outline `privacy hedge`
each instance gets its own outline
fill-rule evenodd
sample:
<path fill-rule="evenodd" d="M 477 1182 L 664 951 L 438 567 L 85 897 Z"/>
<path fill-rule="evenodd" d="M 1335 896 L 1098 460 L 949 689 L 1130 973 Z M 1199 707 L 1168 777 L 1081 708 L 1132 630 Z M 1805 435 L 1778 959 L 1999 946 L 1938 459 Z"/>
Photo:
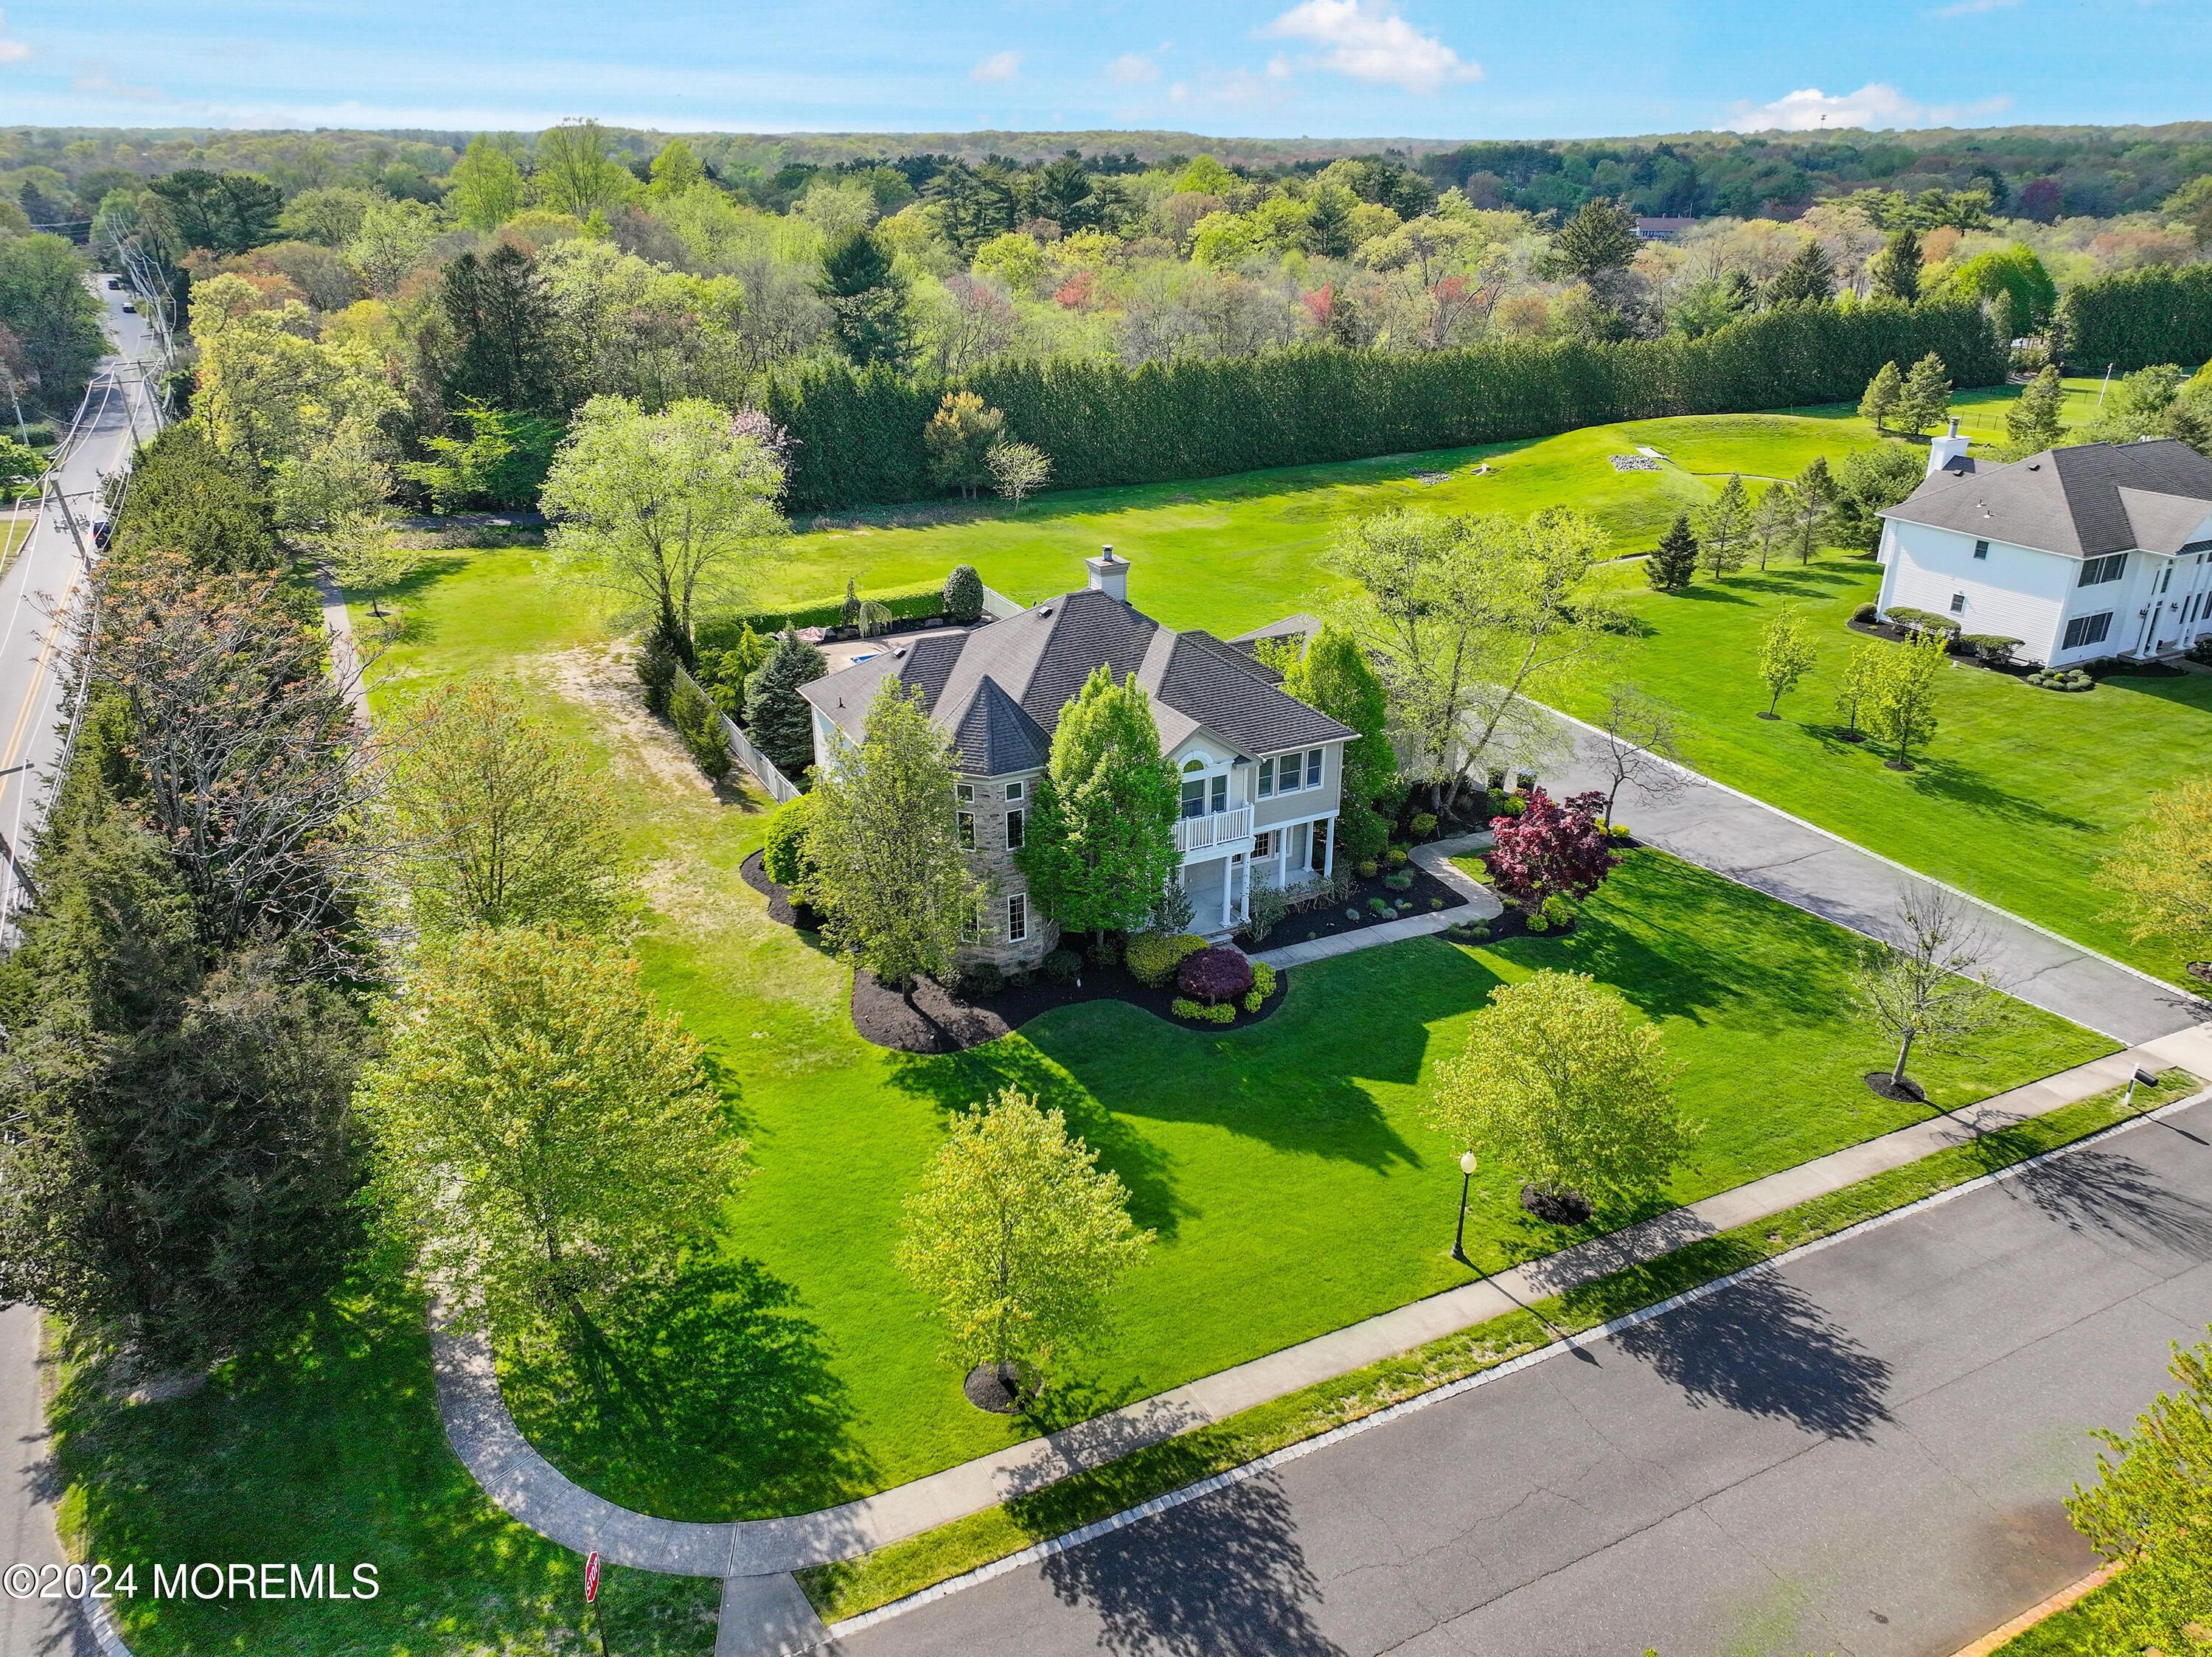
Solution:
<path fill-rule="evenodd" d="M 2107 363 L 2124 370 L 2169 362 L 2193 369 L 2212 356 L 2212 263 L 2174 267 L 2144 267 L 2080 283 L 2068 292 L 2062 303 L 2067 360 L 2085 372 L 2100 372 Z"/>
<path fill-rule="evenodd" d="M 695 641 L 701 648 L 726 649 L 735 643 L 746 625 L 760 635 L 781 631 L 787 626 L 799 629 L 835 626 L 842 621 L 844 602 L 842 594 L 820 602 L 709 617 L 700 621 L 695 628 Z M 921 619 L 942 613 L 942 583 L 905 589 L 862 593 L 859 596 L 884 604 L 896 619 Z"/>
<path fill-rule="evenodd" d="M 911 378 L 878 369 L 816 368 L 773 382 L 768 408 L 795 438 L 788 502 L 803 512 L 930 496 L 922 429 L 947 389 L 970 389 L 1006 413 L 1009 435 L 1038 444 L 1052 456 L 1059 489 L 1160 481 L 1541 436 L 1589 424 L 1643 417 L 1755 410 L 1855 399 L 1885 360 L 1906 366 L 1932 349 L 1960 387 L 2002 383 L 2007 357 L 1977 302 L 1790 307 L 1747 318 L 1703 338 L 1604 344 L 1504 340 L 1446 352 L 1401 354 L 1312 345 L 1241 359 L 1186 361 L 1130 369 L 1085 361 L 994 364 L 954 381 Z"/>

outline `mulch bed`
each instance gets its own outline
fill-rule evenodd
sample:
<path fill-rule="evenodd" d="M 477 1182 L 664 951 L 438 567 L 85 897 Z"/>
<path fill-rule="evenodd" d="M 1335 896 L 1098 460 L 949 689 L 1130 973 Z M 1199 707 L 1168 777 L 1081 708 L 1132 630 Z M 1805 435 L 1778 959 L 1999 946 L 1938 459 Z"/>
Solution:
<path fill-rule="evenodd" d="M 1181 1028 L 1204 1033 L 1224 1033 L 1246 1027 L 1273 1015 L 1287 992 L 1291 972 L 1278 971 L 1276 989 L 1255 1014 L 1239 1008 L 1232 1023 L 1213 1024 L 1175 1018 L 1170 1005 L 1179 994 L 1172 985 L 1156 990 L 1140 984 L 1119 966 L 1103 969 L 1086 963 L 1078 983 L 1054 984 L 1036 976 L 1024 984 L 1010 983 L 998 994 L 981 1002 L 963 1001 L 933 980 L 921 979 L 910 994 L 885 986 L 865 968 L 855 971 L 850 1011 L 856 1032 L 876 1046 L 919 1054 L 945 1054 L 963 1051 L 1005 1036 L 1048 1010 L 1085 1002 L 1115 999 L 1135 1005 Z M 767 898 L 770 918 L 803 930 L 817 930 L 819 918 L 765 875 L 760 852 L 754 852 L 741 864 L 741 877 Z"/>
<path fill-rule="evenodd" d="M 1360 930 L 1391 922 L 1467 906 L 1466 897 L 1443 881 L 1408 862 L 1406 871 L 1414 875 L 1412 887 L 1401 893 L 1385 886 L 1383 874 L 1354 882 L 1350 893 L 1342 901 L 1288 914 L 1272 929 L 1260 947 L 1273 948 Z M 1378 917 L 1369 906 L 1370 899 L 1381 898 L 1393 905 L 1391 914 Z M 1398 909 L 1397 904 L 1410 899 L 1410 907 Z M 1347 911 L 1357 909 L 1356 919 Z"/>
<path fill-rule="evenodd" d="M 1924 1091 L 1908 1077 L 1902 1084 L 1893 1082 L 1891 1071 L 1881 1070 L 1863 1074 L 1863 1080 L 1869 1090 L 1879 1096 L 1893 1101 L 1926 1104 Z"/>
<path fill-rule="evenodd" d="M 2170 679 L 2185 676 L 2188 667 L 2167 661 L 2108 657 L 2077 664 L 2098 681 L 2106 678 Z M 1978 668 L 2021 679 L 2039 669 L 2025 661 L 1993 662 L 1984 661 L 1975 654 L 1953 651 L 1947 659 L 1953 664 Z M 1893 624 L 1865 622 L 1852 618 L 1845 622 L 1848 631 L 1897 643 L 1909 643 L 1912 636 L 1908 629 Z"/>

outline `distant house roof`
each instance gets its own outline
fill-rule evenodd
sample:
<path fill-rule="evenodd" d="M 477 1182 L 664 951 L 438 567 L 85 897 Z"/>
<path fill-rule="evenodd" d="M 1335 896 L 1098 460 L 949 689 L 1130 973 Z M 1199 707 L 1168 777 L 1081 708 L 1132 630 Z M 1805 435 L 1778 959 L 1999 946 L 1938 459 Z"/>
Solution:
<path fill-rule="evenodd" d="M 1281 691 L 1274 673 L 1244 651 L 1204 631 L 1170 630 L 1102 590 L 1083 589 L 1046 600 L 1013 616 L 969 631 L 925 635 L 805 686 L 805 698 L 857 740 L 884 679 L 894 673 L 915 691 L 958 752 L 963 771 L 985 777 L 1039 768 L 1046 762 L 1060 712 L 1097 667 L 1106 665 L 1118 679 L 1133 673 L 1150 696 L 1164 752 L 1202 728 L 1250 756 L 1356 736 L 1354 731 Z"/>
<path fill-rule="evenodd" d="M 1696 218 L 1689 216 L 1639 216 L 1636 221 L 1638 234 L 1644 240 L 1670 240 L 1698 222 Z"/>
<path fill-rule="evenodd" d="M 1258 628 L 1234 636 L 1229 642 L 1236 645 L 1255 646 L 1262 642 L 1288 639 L 1306 639 L 1316 634 L 1322 624 L 1319 618 L 1305 612 L 1299 612 Z"/>
<path fill-rule="evenodd" d="M 2091 444 L 2051 449 L 2014 462 L 1932 477 L 1882 516 L 2078 557 L 2140 549 L 2166 553 L 2197 549 L 2193 538 L 2212 512 L 2212 461 L 2178 440 L 2160 439 L 2127 444 Z"/>

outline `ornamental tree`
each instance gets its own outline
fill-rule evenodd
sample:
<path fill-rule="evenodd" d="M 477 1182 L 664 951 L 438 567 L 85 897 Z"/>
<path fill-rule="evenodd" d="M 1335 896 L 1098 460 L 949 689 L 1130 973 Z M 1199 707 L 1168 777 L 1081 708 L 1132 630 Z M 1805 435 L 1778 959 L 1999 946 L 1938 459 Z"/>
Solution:
<path fill-rule="evenodd" d="M 2087 1489 L 2078 1483 L 2065 1504 L 2076 1529 L 2116 1570 L 2106 1586 L 2081 1603 L 2080 1610 L 2095 1632 L 2095 1650 L 2184 1653 L 2202 1648 L 2203 1631 L 2212 1624 L 2212 1572 L 2206 1569 L 2206 1538 L 2212 1530 L 2212 1343 L 2190 1348 L 2174 1346 L 2168 1372 L 2178 1385 L 2172 1395 L 2162 1392 L 2126 1437 L 2101 1429 L 2097 1483 Z"/>
<path fill-rule="evenodd" d="M 1909 886 L 1899 891 L 1891 929 L 1899 941 L 1895 947 L 1875 944 L 1861 958 L 1853 979 L 1863 1016 L 1899 1043 L 1889 1081 L 1893 1092 L 1907 1088 L 1906 1064 L 1916 1045 L 1937 1052 L 1959 1052 L 1975 1038 L 2008 1021 L 2012 1008 L 1989 976 L 1993 942 L 1961 900 L 1939 886 Z"/>
<path fill-rule="evenodd" d="M 987 405 L 977 393 L 963 391 L 946 393 L 925 427 L 923 436 L 931 478 L 940 488 L 957 489 L 963 496 L 971 496 L 992 482 L 990 454 L 1001 442 L 1005 420 L 1003 411 Z"/>
<path fill-rule="evenodd" d="M 1782 611 L 1771 620 L 1762 633 L 1759 668 L 1762 681 L 1771 692 L 1770 706 L 1759 717 L 1777 719 L 1779 698 L 1796 686 L 1818 658 L 1804 618 L 1794 609 Z"/>
<path fill-rule="evenodd" d="M 374 1189 L 388 1223 L 419 1246 L 428 1277 L 453 1286 L 460 1318 L 504 1336 L 522 1333 L 549 1318 L 581 1335 L 626 1287 L 660 1269 L 708 1234 L 743 1173 L 743 1143 L 731 1134 L 697 1044 L 639 981 L 637 965 L 610 941 L 517 929 L 469 933 L 428 953 L 408 997 L 396 1005 L 386 1057 L 367 1073 L 356 1101 L 379 1153 Z"/>
<path fill-rule="evenodd" d="M 918 976 L 945 977 L 984 889 L 970 873 L 957 834 L 955 760 L 944 734 L 930 719 L 916 692 L 896 677 L 888 677 L 870 710 L 861 743 L 840 742 L 817 773 L 806 844 L 814 866 L 804 895 L 828 915 L 825 935 L 885 983 L 908 990 Z"/>
<path fill-rule="evenodd" d="M 1097 1153 L 1068 1132 L 1062 1112 L 1041 1111 L 1035 1099 L 1009 1087 L 979 1108 L 957 1115 L 921 1187 L 908 1197 L 898 1264 L 945 1325 L 947 1356 L 963 1367 L 992 1365 L 1010 1392 L 1022 1379 L 1033 1385 L 1071 1343 L 1095 1336 L 1107 1319 L 1115 1286 L 1141 1259 L 1155 1234 L 1131 1222 L 1126 1190 L 1116 1174 L 1096 1169 Z"/>
<path fill-rule="evenodd" d="M 1458 1148 L 1482 1148 L 1521 1171 L 1540 1193 L 1623 1205 L 1640 1203 L 1657 1196 L 1691 1137 L 1673 1097 L 1677 1068 L 1665 1055 L 1657 1028 L 1638 1014 L 1618 991 L 1585 975 L 1545 971 L 1496 989 L 1471 1023 L 1465 1051 L 1440 1066 L 1428 1113 L 1431 1125 Z"/>
<path fill-rule="evenodd" d="M 1606 796 L 1592 790 L 1555 802 L 1540 788 L 1530 790 L 1521 815 L 1492 819 L 1494 844 L 1483 858 L 1499 894 L 1528 911 L 1539 911 L 1551 897 L 1577 901 L 1596 891 L 1620 859 L 1607 846 L 1601 819 Z"/>
<path fill-rule="evenodd" d="M 945 614 L 953 622 L 971 624 L 981 619 L 984 600 L 984 585 L 974 566 L 963 564 L 956 566 L 948 575 L 944 584 L 941 600 Z"/>
<path fill-rule="evenodd" d="M 2201 958 L 2212 957 L 2212 783 L 2197 777 L 2149 797 L 2145 814 L 2122 833 L 2118 847 L 2099 871 L 2099 883 L 2116 893 L 2136 938 L 2168 937 Z"/>
<path fill-rule="evenodd" d="M 1132 674 L 1118 685 L 1103 663 L 1062 712 L 1017 861 L 1039 906 L 1063 928 L 1074 930 L 1131 928 L 1145 921 L 1180 861 L 1173 837 L 1180 796 L 1176 771 L 1162 754 L 1147 694 Z"/>

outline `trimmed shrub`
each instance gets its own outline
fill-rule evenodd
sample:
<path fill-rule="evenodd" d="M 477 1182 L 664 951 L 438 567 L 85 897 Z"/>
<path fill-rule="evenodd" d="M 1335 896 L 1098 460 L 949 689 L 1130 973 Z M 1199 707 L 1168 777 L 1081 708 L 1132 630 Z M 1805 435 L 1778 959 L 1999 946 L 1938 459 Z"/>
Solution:
<path fill-rule="evenodd" d="M 954 984 L 950 986 L 959 997 L 969 1002 L 988 999 L 1000 994 L 1007 984 L 1006 977 L 997 966 L 986 960 L 961 966 L 956 972 Z"/>
<path fill-rule="evenodd" d="M 719 783 L 726 777 L 733 765 L 721 729 L 720 709 L 686 675 L 676 678 L 668 702 L 668 716 L 701 770 L 712 781 Z"/>
<path fill-rule="evenodd" d="M 1367 905 L 1368 911 L 1376 918 L 1386 920 L 1395 916 L 1395 908 L 1389 900 L 1378 896 L 1369 899 Z"/>
<path fill-rule="evenodd" d="M 1379 873 L 1380 866 L 1377 861 L 1371 859 L 1359 861 L 1357 866 L 1358 874 L 1364 879 L 1372 879 Z"/>
<path fill-rule="evenodd" d="M 1394 845 L 1385 849 L 1380 860 L 1382 865 L 1393 870 L 1402 868 L 1408 861 L 1408 854 L 1405 849 Z"/>
<path fill-rule="evenodd" d="M 771 814 L 765 827 L 763 850 L 763 871 L 769 880 L 788 890 L 804 886 L 815 872 L 810 845 L 816 796 L 802 794 L 781 806 Z"/>
<path fill-rule="evenodd" d="M 1394 892 L 1403 892 L 1410 891 L 1413 883 L 1413 876 L 1409 871 L 1401 870 L 1383 877 L 1382 883 L 1386 888 Z"/>
<path fill-rule="evenodd" d="M 1047 982 L 1061 984 L 1071 984 L 1079 976 L 1083 965 L 1083 957 L 1074 950 L 1065 947 L 1057 947 L 1048 953 L 1040 963 L 1039 973 Z"/>
<path fill-rule="evenodd" d="M 698 623 L 694 632 L 700 649 L 728 649 L 737 644 L 749 626 L 757 635 L 771 636 L 789 629 L 831 628 L 846 624 L 844 596 L 766 610 L 717 614 Z M 942 614 L 945 592 L 942 583 L 855 596 L 862 601 L 880 605 L 893 621 L 924 620 Z"/>
<path fill-rule="evenodd" d="M 2095 688 L 2096 681 L 2090 673 L 2080 668 L 2046 669 L 2027 675 L 2026 683 L 2034 687 L 2069 693 L 2086 692 Z"/>
<path fill-rule="evenodd" d="M 1879 607 L 1876 602 L 1869 600 L 1858 605 L 1854 610 L 1850 618 L 1852 622 L 1864 625 L 1875 624 L 1879 619 Z"/>
<path fill-rule="evenodd" d="M 981 616 L 984 600 L 984 586 L 978 573 L 972 565 L 963 564 L 955 567 L 948 575 L 943 587 L 941 598 L 942 612 L 951 621 L 964 624 L 975 624 Z"/>
<path fill-rule="evenodd" d="M 1957 642 L 1973 654 L 1978 660 L 1993 666 L 2010 665 L 2015 650 L 2025 642 L 2017 638 L 1983 634 L 1965 634 Z"/>
<path fill-rule="evenodd" d="M 1176 977 L 1177 988 L 1187 996 L 1208 1003 L 1231 1001 L 1242 996 L 1254 986 L 1255 977 L 1251 962 L 1242 952 L 1228 947 L 1212 947 L 1189 953 L 1180 964 Z"/>
<path fill-rule="evenodd" d="M 1163 988 L 1176 972 L 1185 957 L 1207 947 L 1204 938 L 1195 935 L 1147 933 L 1129 939 L 1125 958 L 1128 972 L 1140 983 L 1151 988 Z"/>
<path fill-rule="evenodd" d="M 1256 1014 L 1264 1003 L 1265 997 L 1256 989 L 1249 992 L 1243 997 L 1241 1004 L 1247 1014 Z"/>
<path fill-rule="evenodd" d="M 1438 820 L 1435 814 L 1425 812 L 1413 814 L 1408 824 L 1409 831 L 1416 839 L 1425 839 L 1435 832 Z"/>
<path fill-rule="evenodd" d="M 1279 981 L 1277 969 L 1267 964 L 1257 961 L 1251 963 L 1253 977 L 1253 992 L 1263 1000 L 1274 993 Z"/>
<path fill-rule="evenodd" d="M 1960 624 L 1951 618 L 1910 606 L 1892 606 L 1886 618 L 1894 624 L 1915 633 L 1936 632 L 1954 638 L 1960 633 Z"/>
<path fill-rule="evenodd" d="M 1225 1025 L 1233 1022 L 1237 1012 L 1237 1005 L 1232 1002 L 1210 1005 L 1179 996 L 1171 1002 L 1170 1009 L 1174 1015 L 1186 1020 Z"/>

